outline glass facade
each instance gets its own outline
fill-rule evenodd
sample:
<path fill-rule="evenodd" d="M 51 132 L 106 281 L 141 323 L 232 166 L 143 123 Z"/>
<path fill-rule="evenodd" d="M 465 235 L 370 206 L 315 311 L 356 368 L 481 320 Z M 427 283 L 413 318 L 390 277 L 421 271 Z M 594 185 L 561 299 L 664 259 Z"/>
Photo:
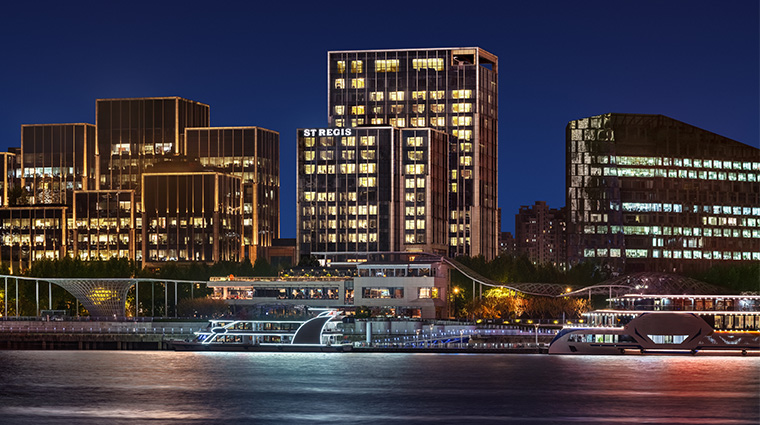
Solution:
<path fill-rule="evenodd" d="M 571 265 L 590 258 L 608 264 L 614 269 L 626 272 L 649 271 L 681 271 L 740 261 L 760 261 L 760 158 L 758 149 L 661 115 L 608 114 L 571 121 L 567 127 L 567 158 L 568 257 Z"/>
<path fill-rule="evenodd" d="M 328 124 L 337 127 L 357 127 L 367 125 L 388 125 L 398 128 L 433 128 L 449 134 L 447 166 L 450 171 L 448 178 L 451 192 L 448 198 L 448 207 L 451 211 L 448 243 L 450 256 L 465 255 L 483 255 L 488 259 L 495 258 L 498 250 L 497 186 L 498 58 L 478 47 L 446 49 L 347 51 L 328 52 Z"/>
<path fill-rule="evenodd" d="M 90 190 L 92 191 L 75 191 L 73 195 L 73 217 L 70 227 L 72 234 L 69 250 L 73 256 L 84 261 L 93 260 L 106 260 L 114 257 L 136 259 L 135 247 L 140 245 L 141 235 L 136 230 L 136 215 L 140 213 L 135 208 L 135 198 L 134 191 Z"/>
<path fill-rule="evenodd" d="M 30 194 L 29 204 L 70 204 L 73 190 L 84 190 L 94 187 L 96 175 L 95 154 L 95 127 L 91 124 L 41 124 L 37 125 L 21 125 L 21 159 L 20 163 L 21 185 Z"/>
<path fill-rule="evenodd" d="M 27 269 L 33 261 L 43 259 L 59 259 L 66 255 L 65 235 L 67 234 L 67 224 L 66 220 L 67 206 L 41 206 L 23 206 L 0 208 L 0 236 L 2 240 L 0 247 L 0 260 L 4 263 L 10 265 L 11 271 L 16 272 Z"/>
<path fill-rule="evenodd" d="M 144 265 L 157 266 L 166 261 L 187 262 L 200 262 L 239 261 L 242 257 L 242 243 L 240 231 L 242 227 L 242 185 L 239 177 L 221 173 L 190 169 L 142 174 L 142 179 L 146 189 L 142 194 L 143 211 L 142 216 L 142 249 Z"/>
<path fill-rule="evenodd" d="M 279 238 L 279 133 L 259 127 L 213 127 L 211 128 L 189 128 L 185 130 L 186 154 L 188 158 L 197 159 L 204 167 L 212 167 L 241 178 L 243 186 L 243 230 L 242 235 L 247 257 L 253 259 L 258 258 L 257 247 L 270 247 L 274 239 Z"/>

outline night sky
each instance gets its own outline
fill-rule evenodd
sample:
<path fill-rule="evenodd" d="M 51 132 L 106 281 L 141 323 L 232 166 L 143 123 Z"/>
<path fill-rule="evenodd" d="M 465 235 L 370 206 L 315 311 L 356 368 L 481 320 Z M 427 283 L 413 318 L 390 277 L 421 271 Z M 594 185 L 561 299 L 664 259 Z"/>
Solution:
<path fill-rule="evenodd" d="M 211 126 L 256 125 L 281 132 L 281 237 L 295 237 L 295 164 L 297 127 L 325 127 L 327 118 L 326 53 L 330 50 L 479 46 L 499 56 L 499 204 L 503 213 L 502 230 L 514 231 L 514 215 L 520 206 L 544 200 L 552 207 L 564 206 L 564 129 L 569 120 L 611 112 L 662 114 L 753 146 L 759 146 L 759 13 L 757 1 L 512 1 L 490 2 L 449 1 L 273 2 L 152 1 L 34 2 L 4 3 L 0 13 L 0 148 L 20 146 L 20 124 L 94 122 L 96 98 L 180 96 L 211 105 Z"/>

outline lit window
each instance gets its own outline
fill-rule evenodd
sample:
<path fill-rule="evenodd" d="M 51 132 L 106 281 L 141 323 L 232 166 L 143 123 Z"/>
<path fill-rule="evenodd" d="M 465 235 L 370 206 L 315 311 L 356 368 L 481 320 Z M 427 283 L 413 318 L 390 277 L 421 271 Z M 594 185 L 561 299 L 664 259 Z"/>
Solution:
<path fill-rule="evenodd" d="M 313 151 L 304 151 L 304 160 L 309 161 L 311 161 L 315 159 L 315 152 Z"/>
<path fill-rule="evenodd" d="M 408 154 L 408 158 L 411 160 L 416 161 L 423 160 L 423 156 L 424 152 L 420 151 L 409 151 Z"/>
<path fill-rule="evenodd" d="M 405 180 L 405 187 L 408 188 L 415 188 L 415 179 L 413 178 L 408 178 L 406 179 Z M 408 210 L 406 214 L 410 214 Z"/>
<path fill-rule="evenodd" d="M 431 104 L 430 107 L 431 112 L 436 113 L 443 113 L 445 109 L 445 105 L 443 104 Z"/>
<path fill-rule="evenodd" d="M 425 105 L 423 104 L 413 104 L 411 110 L 412 108 L 412 112 L 419 113 L 424 113 L 425 109 Z"/>
<path fill-rule="evenodd" d="M 453 90 L 452 93 L 452 98 L 455 99 L 467 99 L 472 97 L 472 90 Z"/>
<path fill-rule="evenodd" d="M 345 120 L 343 119 L 335 119 L 334 122 L 336 127 L 344 127 L 345 123 Z"/>
<path fill-rule="evenodd" d="M 415 137 L 407 137 L 406 141 L 406 145 L 408 146 L 412 146 L 417 147 L 423 146 L 423 137 L 417 136 L 413 136 Z"/>
<path fill-rule="evenodd" d="M 371 124 L 376 125 L 382 125 L 384 122 L 383 118 L 371 118 Z"/>
<path fill-rule="evenodd" d="M 373 150 L 362 150 L 361 153 L 361 157 L 362 159 L 373 160 L 375 159 L 375 151 Z"/>
<path fill-rule="evenodd" d="M 463 152 L 472 152 L 472 143 L 460 143 L 460 150 Z"/>
<path fill-rule="evenodd" d="M 363 105 L 359 105 L 357 106 L 351 106 L 351 111 L 352 115 L 363 115 L 365 110 Z"/>
<path fill-rule="evenodd" d="M 405 173 L 408 175 L 415 175 L 424 174 L 425 172 L 425 165 L 423 164 L 408 164 L 406 165 L 405 166 Z"/>
<path fill-rule="evenodd" d="M 337 72 L 340 73 L 345 73 L 346 63 L 345 61 L 337 61 Z"/>
<path fill-rule="evenodd" d="M 315 146 L 315 138 L 313 137 L 307 137 L 303 139 L 305 148 L 306 147 L 311 147 Z"/>
<path fill-rule="evenodd" d="M 344 113 L 345 107 L 342 105 L 336 105 L 334 108 L 335 114 L 338 115 L 343 115 Z"/>
<path fill-rule="evenodd" d="M 441 91 L 430 91 L 430 99 L 437 100 L 445 99 L 445 91 L 439 90 Z"/>
<path fill-rule="evenodd" d="M 362 187 L 375 187 L 376 185 L 376 178 L 374 177 L 360 177 L 359 180 L 359 186 Z"/>
<path fill-rule="evenodd" d="M 364 88 L 365 86 L 365 79 L 363 78 L 354 78 L 356 79 L 351 79 L 351 88 Z"/>
<path fill-rule="evenodd" d="M 360 138 L 360 142 L 361 146 L 374 146 L 375 144 L 375 136 L 361 136 Z"/>
<path fill-rule="evenodd" d="M 425 125 L 425 118 L 423 117 L 414 117 L 410 119 L 411 125 L 414 127 L 424 127 Z"/>
<path fill-rule="evenodd" d="M 345 89 L 345 79 L 341 78 L 335 80 L 335 88 L 338 89 Z"/>
<path fill-rule="evenodd" d="M 330 160 L 334 159 L 334 152 L 332 151 L 321 151 L 320 154 L 320 159 L 325 160 Z"/>
<path fill-rule="evenodd" d="M 416 99 L 425 100 L 427 92 L 425 91 L 413 91 L 412 94 L 412 99 Z"/>
<path fill-rule="evenodd" d="M 372 112 L 376 114 L 382 114 L 383 112 L 383 107 L 381 106 L 373 106 L 372 108 Z"/>
<path fill-rule="evenodd" d="M 375 173 L 376 169 L 376 164 L 374 163 L 361 163 L 359 169 L 360 173 Z"/>
<path fill-rule="evenodd" d="M 356 165 L 354 164 L 340 164 L 340 173 L 345 174 L 354 173 L 356 169 Z"/>
<path fill-rule="evenodd" d="M 405 118 L 390 118 L 389 120 L 389 124 L 392 126 L 402 128 L 400 127 L 405 127 Z"/>
<path fill-rule="evenodd" d="M 360 59 L 355 61 L 351 61 L 351 72 L 354 73 L 359 73 L 363 72 L 363 63 Z"/>
<path fill-rule="evenodd" d="M 405 92 L 403 91 L 396 91 L 394 92 L 390 92 L 389 95 L 389 99 L 392 101 L 403 101 L 405 96 Z"/>
<path fill-rule="evenodd" d="M 465 166 L 471 166 L 472 164 L 472 157 L 470 156 L 461 156 L 460 159 L 460 165 Z"/>
<path fill-rule="evenodd" d="M 433 69 L 437 71 L 442 71 L 444 68 L 444 62 L 443 58 L 428 58 L 426 59 L 413 59 L 412 63 L 415 70 L 429 69 Z"/>
<path fill-rule="evenodd" d="M 375 72 L 398 72 L 399 60 L 397 59 L 391 59 L 389 60 L 375 60 Z"/>
<path fill-rule="evenodd" d="M 473 112 L 472 111 L 472 104 L 470 103 L 455 103 L 451 105 L 452 107 L 452 112 L 457 113 Z"/>
<path fill-rule="evenodd" d="M 373 101 L 382 101 L 384 98 L 384 92 L 371 92 L 370 95 L 370 100 Z"/>
<path fill-rule="evenodd" d="M 452 117 L 452 125 L 457 126 L 468 126 L 472 125 L 472 117 L 470 116 L 454 116 L 456 117 Z"/>
<path fill-rule="evenodd" d="M 356 140 L 355 136 L 347 136 L 341 138 L 341 145 L 344 146 L 355 146 L 356 144 Z"/>
<path fill-rule="evenodd" d="M 307 174 L 313 174 L 315 170 L 315 165 L 311 164 L 305 164 L 304 167 L 304 173 Z"/>
<path fill-rule="evenodd" d="M 472 138 L 472 130 L 462 130 L 454 129 L 452 132 L 453 135 L 459 139 L 467 140 L 471 140 Z"/>
<path fill-rule="evenodd" d="M 365 120 L 364 118 L 356 118 L 358 119 L 353 119 L 351 120 L 352 126 L 353 127 L 359 126 L 364 124 Z"/>
<path fill-rule="evenodd" d="M 402 113 L 404 109 L 404 105 L 391 105 L 390 109 L 392 114 L 398 114 Z"/>
<path fill-rule="evenodd" d="M 445 122 L 445 117 L 433 117 L 430 119 L 430 123 L 432 126 L 439 127 L 443 127 L 446 125 Z"/>

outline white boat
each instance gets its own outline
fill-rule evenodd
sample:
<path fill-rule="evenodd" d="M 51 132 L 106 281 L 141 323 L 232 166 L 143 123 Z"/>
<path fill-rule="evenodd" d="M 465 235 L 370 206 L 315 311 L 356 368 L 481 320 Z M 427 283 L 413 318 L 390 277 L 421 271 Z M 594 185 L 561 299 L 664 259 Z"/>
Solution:
<path fill-rule="evenodd" d="M 315 317 L 305 321 L 271 320 L 211 320 L 206 330 L 195 332 L 197 338 L 192 341 L 172 341 L 172 347 L 178 351 L 292 351 L 301 352 L 324 351 L 349 351 L 353 345 L 342 342 L 343 335 L 339 330 L 337 326 L 342 316 L 339 311 L 328 309 L 320 313 Z"/>
<path fill-rule="evenodd" d="M 584 323 L 565 327 L 557 333 L 549 348 L 549 354 L 725 354 L 760 355 L 760 295 L 649 295 L 631 294 L 609 300 L 610 308 L 584 314 Z"/>

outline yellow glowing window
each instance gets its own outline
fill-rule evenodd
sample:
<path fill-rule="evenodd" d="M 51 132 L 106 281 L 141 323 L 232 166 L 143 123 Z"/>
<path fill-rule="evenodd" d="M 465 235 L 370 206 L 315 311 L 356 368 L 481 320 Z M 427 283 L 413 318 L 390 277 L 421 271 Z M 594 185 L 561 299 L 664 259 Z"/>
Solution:
<path fill-rule="evenodd" d="M 334 152 L 332 151 L 321 151 L 320 154 L 320 159 L 325 160 L 330 160 L 334 159 Z"/>
<path fill-rule="evenodd" d="M 431 125 L 434 126 L 439 127 L 443 127 L 447 124 L 445 122 L 445 117 L 432 117 L 430 120 Z"/>
<path fill-rule="evenodd" d="M 411 160 L 416 161 L 423 160 L 423 156 L 424 156 L 422 151 L 409 151 L 408 154 L 408 158 Z"/>
<path fill-rule="evenodd" d="M 436 113 L 441 113 L 445 112 L 445 105 L 443 104 L 431 104 L 430 107 L 431 112 Z"/>
<path fill-rule="evenodd" d="M 389 60 L 379 60 L 375 61 L 375 72 L 398 72 L 399 60 L 397 59 L 391 59 Z"/>
<path fill-rule="evenodd" d="M 346 136 L 341 138 L 341 145 L 344 146 L 355 146 L 356 144 L 356 140 L 355 136 Z"/>
<path fill-rule="evenodd" d="M 408 146 L 412 146 L 416 147 L 423 146 L 423 137 L 417 136 L 413 136 L 415 137 L 407 137 L 406 141 L 406 145 Z"/>
<path fill-rule="evenodd" d="M 345 107 L 342 105 L 337 105 L 334 107 L 334 111 L 336 115 L 343 115 L 344 113 Z"/>
<path fill-rule="evenodd" d="M 425 100 L 427 92 L 425 91 L 413 91 L 412 94 L 412 99 L 416 99 Z"/>
<path fill-rule="evenodd" d="M 472 150 L 472 143 L 468 143 L 464 142 L 466 143 L 460 143 L 460 150 L 464 152 L 471 152 Z"/>
<path fill-rule="evenodd" d="M 344 61 L 337 61 L 337 72 L 340 73 L 344 73 L 346 68 L 346 62 Z"/>
<path fill-rule="evenodd" d="M 354 73 L 359 73 L 363 72 L 363 62 L 359 60 L 355 60 L 357 61 L 351 61 L 351 72 Z"/>
<path fill-rule="evenodd" d="M 340 164 L 340 173 L 345 174 L 347 174 L 354 173 L 356 168 L 355 169 L 355 164 Z"/>
<path fill-rule="evenodd" d="M 417 220 L 416 221 L 416 228 L 419 229 L 425 229 L 425 220 L 421 220 L 419 219 Z"/>
<path fill-rule="evenodd" d="M 313 174 L 315 170 L 315 165 L 311 164 L 305 164 L 304 166 L 304 170 L 305 174 Z"/>
<path fill-rule="evenodd" d="M 383 118 L 372 118 L 371 120 L 371 124 L 376 125 L 382 125 L 384 122 Z"/>
<path fill-rule="evenodd" d="M 392 101 L 403 101 L 405 97 L 405 92 L 403 91 L 397 91 L 393 92 L 389 92 L 389 99 Z"/>
<path fill-rule="evenodd" d="M 315 138 L 313 137 L 306 137 L 302 140 L 304 140 L 304 146 L 307 147 L 311 147 L 315 146 Z"/>
<path fill-rule="evenodd" d="M 457 192 L 458 188 L 458 187 L 457 183 L 451 183 L 450 186 L 450 192 L 455 193 Z"/>
<path fill-rule="evenodd" d="M 315 192 L 311 192 L 308 191 L 304 192 L 304 200 L 307 201 L 314 201 L 315 199 Z"/>
<path fill-rule="evenodd" d="M 363 115 L 365 111 L 365 107 L 362 105 L 358 105 L 360 106 L 351 106 L 351 111 L 352 115 Z"/>
<path fill-rule="evenodd" d="M 359 180 L 359 186 L 362 187 L 375 187 L 376 185 L 376 178 L 374 177 L 360 177 Z"/>
<path fill-rule="evenodd" d="M 414 127 L 424 127 L 425 125 L 425 118 L 423 117 L 414 117 L 410 119 L 411 125 Z"/>
<path fill-rule="evenodd" d="M 345 160 L 351 160 L 355 159 L 355 151 L 351 150 L 352 151 L 342 151 L 341 154 L 341 158 Z"/>
<path fill-rule="evenodd" d="M 363 78 L 354 78 L 356 79 L 351 79 L 351 87 L 354 88 L 364 88 L 365 86 L 365 79 Z"/>
<path fill-rule="evenodd" d="M 465 166 L 471 166 L 472 164 L 472 157 L 470 156 L 464 156 L 460 157 L 460 165 Z"/>
<path fill-rule="evenodd" d="M 391 105 L 390 110 L 390 112 L 394 114 L 398 114 L 402 113 L 404 109 L 404 105 L 403 104 L 401 105 Z"/>
<path fill-rule="evenodd" d="M 361 158 L 367 160 L 374 160 L 375 158 L 375 150 L 362 150 L 361 153 Z"/>
<path fill-rule="evenodd" d="M 437 71 L 442 71 L 444 68 L 444 62 L 443 58 L 428 58 L 426 59 L 413 59 L 413 67 L 415 70 L 428 69 L 433 69 Z"/>
<path fill-rule="evenodd" d="M 424 113 L 425 109 L 425 104 L 413 104 L 411 110 L 412 108 L 412 112 L 419 113 Z"/>
<path fill-rule="evenodd" d="M 457 113 L 473 112 L 472 111 L 472 104 L 470 103 L 455 103 L 451 105 L 452 107 L 452 112 Z"/>
<path fill-rule="evenodd" d="M 445 91 L 441 91 L 443 90 L 439 91 L 430 91 L 430 99 L 437 100 L 445 99 Z"/>
<path fill-rule="evenodd" d="M 344 127 L 345 123 L 345 120 L 343 119 L 335 119 L 334 122 L 336 127 Z"/>
<path fill-rule="evenodd" d="M 406 165 L 405 166 L 405 171 L 407 175 L 415 175 L 424 174 L 425 172 L 425 165 L 423 164 L 408 164 Z"/>
<path fill-rule="evenodd" d="M 304 158 L 306 161 L 310 161 L 315 159 L 315 152 L 313 151 L 304 151 Z"/>
<path fill-rule="evenodd" d="M 345 79 L 341 78 L 335 80 L 335 88 L 338 89 L 344 89 L 345 87 Z"/>
<path fill-rule="evenodd" d="M 452 93 L 452 98 L 455 99 L 467 99 L 472 97 L 472 90 L 453 90 Z"/>
<path fill-rule="evenodd" d="M 370 173 L 375 173 L 376 169 L 376 164 L 374 163 L 364 163 L 360 164 L 359 169 L 360 173 L 367 173 L 372 174 Z"/>
<path fill-rule="evenodd" d="M 472 117 L 470 116 L 455 116 L 457 117 L 452 117 L 452 125 L 459 126 L 468 126 L 472 125 Z"/>
<path fill-rule="evenodd" d="M 317 168 L 317 173 L 320 174 L 326 174 L 327 172 L 327 166 L 325 165 L 318 165 Z"/>
<path fill-rule="evenodd" d="M 380 114 L 384 113 L 383 112 L 383 107 L 381 106 L 374 106 L 372 109 L 373 113 Z"/>
<path fill-rule="evenodd" d="M 374 146 L 375 144 L 375 136 L 361 136 L 360 138 L 360 142 L 361 146 Z"/>
<path fill-rule="evenodd" d="M 352 126 L 353 127 L 359 126 L 364 124 L 365 123 L 365 119 L 363 118 L 359 118 L 357 119 L 353 119 L 351 120 Z"/>
<path fill-rule="evenodd" d="M 417 209 L 417 215 L 420 216 L 424 216 L 425 214 L 425 207 L 423 206 L 418 206 Z"/>
<path fill-rule="evenodd" d="M 408 178 L 406 179 L 405 180 L 405 187 L 408 188 L 415 188 L 415 179 L 413 178 Z M 409 215 L 408 209 L 407 212 Z"/>
<path fill-rule="evenodd" d="M 382 101 L 384 98 L 384 92 L 371 92 L 370 95 L 370 100 L 373 101 Z"/>
<path fill-rule="evenodd" d="M 452 134 L 459 139 L 467 140 L 471 140 L 472 138 L 472 130 L 458 130 L 456 129 L 452 131 Z"/>
<path fill-rule="evenodd" d="M 400 127 L 405 127 L 406 123 L 405 122 L 405 118 L 390 118 L 388 123 L 392 126 L 402 128 Z"/>
<path fill-rule="evenodd" d="M 415 220 L 405 220 L 405 229 L 409 230 L 413 230 L 415 227 Z"/>

